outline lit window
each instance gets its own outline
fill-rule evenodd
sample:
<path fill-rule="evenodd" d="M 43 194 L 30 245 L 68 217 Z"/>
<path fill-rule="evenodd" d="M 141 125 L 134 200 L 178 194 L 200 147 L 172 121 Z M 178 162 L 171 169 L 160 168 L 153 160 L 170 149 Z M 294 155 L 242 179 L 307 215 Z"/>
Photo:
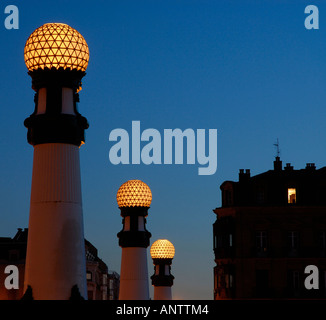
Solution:
<path fill-rule="evenodd" d="M 86 279 L 89 281 L 93 280 L 92 279 L 92 273 L 89 271 L 87 271 L 86 275 Z"/>
<path fill-rule="evenodd" d="M 296 203 L 296 189 L 294 188 L 288 188 L 288 201 L 289 205 L 290 203 L 292 204 Z"/>

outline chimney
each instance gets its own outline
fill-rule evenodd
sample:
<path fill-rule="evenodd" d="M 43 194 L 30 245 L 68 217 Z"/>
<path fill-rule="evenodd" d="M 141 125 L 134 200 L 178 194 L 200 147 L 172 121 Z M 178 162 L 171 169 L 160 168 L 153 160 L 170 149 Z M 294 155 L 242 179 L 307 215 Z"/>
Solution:
<path fill-rule="evenodd" d="M 315 163 L 307 163 L 306 166 L 306 168 L 304 169 L 309 170 L 315 170 L 316 168 Z"/>
<path fill-rule="evenodd" d="M 275 157 L 274 166 L 274 171 L 282 171 L 282 161 L 281 161 L 279 156 L 277 156 Z"/>
<path fill-rule="evenodd" d="M 293 169 L 293 165 L 292 167 L 290 163 L 286 163 L 286 167 L 283 168 L 287 171 L 292 171 Z"/>
<path fill-rule="evenodd" d="M 239 182 L 246 181 L 248 181 L 250 177 L 250 169 L 245 169 L 247 170 L 241 169 L 239 171 Z"/>

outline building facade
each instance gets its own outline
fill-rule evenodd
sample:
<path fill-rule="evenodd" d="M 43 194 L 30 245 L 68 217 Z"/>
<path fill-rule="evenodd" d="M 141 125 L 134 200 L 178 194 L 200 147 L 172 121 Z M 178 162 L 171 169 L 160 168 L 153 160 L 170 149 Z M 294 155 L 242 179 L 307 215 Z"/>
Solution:
<path fill-rule="evenodd" d="M 119 294 L 120 280 L 120 276 L 117 272 L 109 270 L 108 275 L 109 286 L 108 287 L 108 300 L 119 300 Z"/>
<path fill-rule="evenodd" d="M 98 256 L 98 251 L 90 242 L 85 239 L 86 263 L 87 292 L 88 296 L 88 300 L 118 300 L 119 287 L 120 279 L 119 274 L 113 271 L 108 271 L 107 265 Z"/>
<path fill-rule="evenodd" d="M 24 293 L 23 291 L 25 270 L 25 265 L 27 244 L 28 228 L 22 229 L 19 228 L 16 234 L 13 238 L 7 237 L 0 237 L 0 300 L 18 300 L 22 298 Z M 85 239 L 86 267 L 87 289 L 87 295 L 89 300 L 117 300 L 119 289 L 119 275 L 115 272 L 109 272 L 107 266 L 98 256 L 98 251 L 95 246 Z M 5 273 L 5 268 L 9 265 L 13 265 L 17 267 L 19 272 L 19 289 L 8 289 L 3 285 L 8 274 Z"/>
<path fill-rule="evenodd" d="M 214 299 L 302 299 L 319 298 L 326 299 L 326 182 L 326 167 L 317 170 L 314 164 L 308 163 L 305 169 L 295 170 L 289 163 L 283 168 L 280 158 L 276 157 L 273 169 L 255 176 L 250 177 L 250 170 L 240 170 L 238 182 L 226 181 L 221 185 L 222 197 L 222 206 L 213 210 L 216 215 L 216 221 L 213 225 L 214 251 L 216 265 L 214 269 Z M 304 269 L 311 264 L 318 268 L 319 288 L 308 290 L 304 283 L 307 276 Z"/>

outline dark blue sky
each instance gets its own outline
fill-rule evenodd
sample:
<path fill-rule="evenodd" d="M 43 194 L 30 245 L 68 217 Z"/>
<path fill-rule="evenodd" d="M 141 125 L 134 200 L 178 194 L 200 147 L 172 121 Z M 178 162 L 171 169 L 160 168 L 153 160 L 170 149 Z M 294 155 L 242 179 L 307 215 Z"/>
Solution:
<path fill-rule="evenodd" d="M 212 210 L 221 205 L 219 185 L 226 180 L 237 180 L 239 168 L 250 168 L 253 175 L 271 169 L 276 151 L 273 145 L 279 137 L 282 163 L 291 162 L 296 169 L 304 167 L 306 162 L 315 162 L 318 169 L 326 164 L 325 142 L 326 54 L 326 5 L 320 1 L 281 0 L 159 1 L 95 1 L 89 3 L 77 1 L 27 1 L 1 1 L 0 14 L 8 4 L 16 4 L 20 11 L 20 30 L 8 30 L 0 23 L 1 48 L 0 53 L 1 98 L 0 107 L 0 183 L 1 211 L 0 236 L 14 236 L 17 227 L 28 227 L 29 203 L 33 154 L 33 148 L 26 142 L 26 130 L 22 122 L 34 111 L 33 92 L 23 57 L 24 44 L 30 34 L 38 27 L 47 22 L 64 22 L 78 30 L 85 37 L 90 49 L 90 60 L 80 97 L 79 111 L 88 119 L 90 126 L 86 133 L 86 144 L 80 149 L 81 159 L 85 237 L 99 249 L 99 254 L 112 270 L 120 272 L 121 251 L 116 235 L 122 227 L 115 196 L 120 185 L 130 179 L 141 179 L 150 186 L 153 196 L 147 227 L 152 234 L 151 243 L 160 238 L 168 238 L 175 246 L 177 252 L 171 269 L 175 277 L 174 297 L 184 299 L 213 299 L 213 272 L 212 223 L 216 220 Z M 112 165 L 109 160 L 109 151 L 113 143 L 109 141 L 109 133 L 116 128 L 122 128 L 131 133 L 132 120 L 140 120 L 142 130 L 153 127 L 163 133 L 163 129 L 217 129 L 217 173 L 210 176 L 199 176 L 197 172 L 198 165 Z M 310 4 L 318 5 L 320 15 L 320 30 L 306 30 L 304 8 Z M 152 262 L 148 258 L 149 276 L 153 273 Z"/>

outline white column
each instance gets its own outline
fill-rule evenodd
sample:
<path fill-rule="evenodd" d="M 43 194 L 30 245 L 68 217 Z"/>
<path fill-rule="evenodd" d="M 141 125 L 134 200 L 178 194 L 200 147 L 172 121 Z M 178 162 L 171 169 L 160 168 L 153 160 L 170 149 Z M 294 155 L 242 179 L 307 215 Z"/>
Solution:
<path fill-rule="evenodd" d="M 121 266 L 120 279 L 119 300 L 149 300 L 149 287 L 148 278 L 147 257 L 147 253 L 146 248 L 134 247 L 126 247 L 122 249 Z"/>
<path fill-rule="evenodd" d="M 171 287 L 167 286 L 154 286 L 154 300 L 172 300 L 172 291 Z"/>
<path fill-rule="evenodd" d="M 34 147 L 33 173 L 32 181 L 28 241 L 25 271 L 25 291 L 28 285 L 32 286 L 34 300 L 66 300 L 70 298 L 72 286 L 77 285 L 82 296 L 87 299 L 86 269 L 81 189 L 79 150 L 77 146 L 59 143 L 39 144 Z"/>

